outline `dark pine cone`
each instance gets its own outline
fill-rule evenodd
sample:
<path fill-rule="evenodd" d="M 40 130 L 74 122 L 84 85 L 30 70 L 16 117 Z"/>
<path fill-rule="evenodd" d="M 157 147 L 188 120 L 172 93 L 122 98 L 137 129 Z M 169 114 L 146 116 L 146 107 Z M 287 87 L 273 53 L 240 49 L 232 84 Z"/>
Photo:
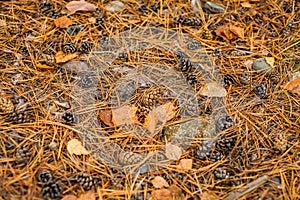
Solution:
<path fill-rule="evenodd" d="M 53 4 L 50 2 L 44 1 L 40 4 L 39 9 L 42 14 L 48 14 L 53 7 Z"/>
<path fill-rule="evenodd" d="M 62 116 L 62 118 L 66 124 L 71 124 L 75 123 L 75 117 L 73 113 L 69 112 L 65 112 Z"/>
<path fill-rule="evenodd" d="M 149 14 L 149 10 L 145 4 L 143 4 L 136 10 L 144 14 Z"/>
<path fill-rule="evenodd" d="M 16 149 L 15 156 L 15 160 L 16 164 L 23 164 L 23 165 L 27 164 L 31 157 L 31 153 L 28 148 L 24 147 L 20 147 Z"/>
<path fill-rule="evenodd" d="M 149 114 L 150 110 L 151 109 L 142 106 L 138 106 L 137 112 L 137 116 L 140 123 L 144 123 L 146 116 Z"/>
<path fill-rule="evenodd" d="M 14 110 L 14 106 L 12 102 L 9 98 L 1 97 L 0 98 L 0 114 L 6 114 L 12 112 Z"/>
<path fill-rule="evenodd" d="M 104 30 L 105 26 L 105 22 L 103 17 L 97 17 L 95 21 L 95 25 L 99 31 Z"/>
<path fill-rule="evenodd" d="M 213 151 L 212 153 L 211 151 L 210 157 L 209 155 L 210 160 L 214 162 L 218 162 L 218 161 L 222 160 L 223 156 L 223 154 L 221 152 L 217 151 Z"/>
<path fill-rule="evenodd" d="M 236 141 L 236 139 L 231 137 L 227 137 L 226 135 L 223 135 L 217 140 L 216 144 L 216 148 L 227 154 L 228 153 L 230 152 L 235 145 Z"/>
<path fill-rule="evenodd" d="M 216 124 L 218 129 L 221 131 L 223 131 L 231 127 L 232 125 L 233 127 L 233 123 L 234 123 L 232 118 L 230 116 L 226 115 L 227 116 L 223 116 L 219 118 Z"/>
<path fill-rule="evenodd" d="M 266 99 L 267 97 L 267 89 L 265 85 L 263 84 L 259 84 L 261 85 L 257 85 L 253 90 L 254 93 L 262 99 Z"/>
<path fill-rule="evenodd" d="M 236 82 L 234 78 L 231 74 L 226 74 L 223 79 L 224 80 L 224 84 L 225 86 L 229 86 L 235 84 Z"/>
<path fill-rule="evenodd" d="M 217 168 L 214 172 L 215 177 L 218 179 L 225 179 L 229 177 L 230 175 L 226 170 L 221 168 Z"/>
<path fill-rule="evenodd" d="M 175 23 L 178 24 L 184 25 L 187 26 L 201 26 L 202 24 L 201 20 L 199 18 L 195 17 L 187 17 L 180 15 L 179 17 L 175 18 Z"/>
<path fill-rule="evenodd" d="M 50 182 L 48 183 L 44 183 L 42 186 L 42 194 L 43 198 L 49 198 L 53 200 L 58 199 L 60 199 L 62 194 L 62 189 L 59 183 L 57 182 Z"/>
<path fill-rule="evenodd" d="M 62 15 L 55 10 L 50 10 L 48 15 L 50 16 L 48 17 L 55 19 L 60 17 Z"/>
<path fill-rule="evenodd" d="M 190 73 L 186 75 L 186 79 L 188 83 L 188 84 L 193 85 L 199 84 L 198 83 L 198 78 L 196 74 L 194 74 Z"/>
<path fill-rule="evenodd" d="M 83 42 L 82 42 L 79 48 L 79 51 L 82 53 L 89 53 L 90 52 L 92 47 L 91 46 L 90 42 L 86 41 L 85 41 Z"/>
<path fill-rule="evenodd" d="M 197 148 L 195 153 L 197 154 L 195 155 L 198 159 L 203 160 L 207 159 L 208 156 L 209 158 L 210 154 L 210 153 L 213 147 L 213 143 L 212 145 L 211 141 L 203 141 L 201 145 Z"/>
<path fill-rule="evenodd" d="M 92 177 L 92 176 L 82 173 L 81 173 L 77 175 L 76 178 L 77 183 L 79 183 L 82 187 L 85 190 L 89 190 L 93 188 L 97 183 L 97 180 Z"/>
<path fill-rule="evenodd" d="M 47 183 L 51 181 L 52 179 L 52 174 L 47 170 L 41 170 L 40 172 L 39 170 L 38 177 L 38 181 L 45 183 Z"/>
<path fill-rule="evenodd" d="M 193 66 L 192 65 L 189 59 L 187 58 L 183 58 L 183 57 L 179 59 L 178 65 L 178 69 L 182 72 L 186 72 L 191 71 Z"/>
<path fill-rule="evenodd" d="M 26 111 L 20 112 L 22 111 L 16 111 L 9 113 L 6 118 L 5 121 L 8 122 L 12 122 L 14 124 L 29 123 L 33 121 L 34 121 L 32 115 L 31 116 L 30 112 Z"/>
<path fill-rule="evenodd" d="M 77 49 L 76 48 L 74 44 L 75 43 L 69 42 L 65 43 L 62 47 L 62 51 L 65 53 L 75 53 Z"/>

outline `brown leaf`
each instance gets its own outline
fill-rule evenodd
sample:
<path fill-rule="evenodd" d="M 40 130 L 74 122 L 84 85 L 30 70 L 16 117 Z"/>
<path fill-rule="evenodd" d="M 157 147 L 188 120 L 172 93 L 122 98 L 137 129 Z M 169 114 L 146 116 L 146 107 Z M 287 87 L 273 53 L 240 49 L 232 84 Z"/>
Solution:
<path fill-rule="evenodd" d="M 225 97 L 227 95 L 227 91 L 226 90 L 223 86 L 218 83 L 214 81 L 209 81 L 209 83 L 208 81 L 204 87 L 200 89 L 199 93 L 204 96 L 213 97 Z"/>
<path fill-rule="evenodd" d="M 241 28 L 236 26 L 230 25 L 229 30 L 234 34 L 240 38 L 244 38 L 244 29 Z"/>
<path fill-rule="evenodd" d="M 275 59 L 274 57 L 265 57 L 266 62 L 272 67 L 274 67 Z"/>
<path fill-rule="evenodd" d="M 169 185 L 167 181 L 163 178 L 159 176 L 157 176 L 150 182 L 153 184 L 154 188 L 158 188 L 169 187 Z"/>
<path fill-rule="evenodd" d="M 228 41 L 229 41 L 234 38 L 233 34 L 230 31 L 228 26 L 224 25 L 220 26 L 218 26 L 215 31 L 216 35 L 217 35 Z"/>
<path fill-rule="evenodd" d="M 77 200 L 77 197 L 74 195 L 68 195 L 64 196 L 61 200 Z"/>
<path fill-rule="evenodd" d="M 55 56 L 56 63 L 64 63 L 73 59 L 77 57 L 78 55 L 79 54 L 73 53 L 69 54 L 65 54 L 61 51 L 58 51 Z"/>
<path fill-rule="evenodd" d="M 177 169 L 186 170 L 188 170 L 192 169 L 193 160 L 191 159 L 181 159 L 179 163 L 179 165 L 177 165 Z"/>
<path fill-rule="evenodd" d="M 112 110 L 101 110 L 99 113 L 99 117 L 102 122 L 108 126 L 113 127 L 114 125 L 112 121 Z"/>
<path fill-rule="evenodd" d="M 172 185 L 168 188 L 171 193 L 174 200 L 184 200 L 186 199 L 184 194 L 183 194 L 181 189 L 175 185 Z"/>
<path fill-rule="evenodd" d="M 63 17 L 60 17 L 54 20 L 54 23 L 56 27 L 61 28 L 66 28 L 73 24 L 72 20 L 70 19 L 66 16 L 61 16 Z"/>
<path fill-rule="evenodd" d="M 152 191 L 151 196 L 153 199 L 154 200 L 173 200 L 173 198 L 171 192 L 167 189 L 158 189 L 160 190 L 156 190 Z"/>
<path fill-rule="evenodd" d="M 174 145 L 170 143 L 167 143 L 166 146 L 166 154 L 165 154 L 168 159 L 173 160 L 177 160 L 181 157 L 182 153 L 182 149 L 178 146 Z"/>
<path fill-rule="evenodd" d="M 119 126 L 124 124 L 128 124 L 137 123 L 138 121 L 136 115 L 137 108 L 133 106 L 125 106 L 115 109 L 112 110 L 112 121 L 115 126 Z"/>
<path fill-rule="evenodd" d="M 168 121 L 175 117 L 176 113 L 175 111 L 176 109 L 171 101 L 167 103 L 159 106 L 153 109 L 147 116 L 144 123 L 144 127 L 148 129 L 152 135 L 154 133 L 157 126 L 159 122 L 163 124 Z"/>
<path fill-rule="evenodd" d="M 78 200 L 95 200 L 96 198 L 94 189 L 90 190 L 80 195 L 77 199 Z"/>
<path fill-rule="evenodd" d="M 248 2 L 243 2 L 242 4 L 241 2 L 241 6 L 247 8 L 251 8 L 253 6 Z"/>
<path fill-rule="evenodd" d="M 201 200 L 216 200 L 220 199 L 217 195 L 210 191 L 211 192 L 206 191 L 204 192 L 200 195 Z"/>
<path fill-rule="evenodd" d="M 38 63 L 36 66 L 41 69 L 54 69 L 55 67 L 54 66 L 50 66 L 45 64 Z"/>
<path fill-rule="evenodd" d="M 93 4 L 89 3 L 83 0 L 79 1 L 72 1 L 66 4 L 66 8 L 70 11 L 72 12 L 83 11 L 95 11 L 97 8 L 98 7 Z"/>
<path fill-rule="evenodd" d="M 72 139 L 68 142 L 67 147 L 67 149 L 70 154 L 81 155 L 88 155 L 89 153 L 82 145 L 80 141 L 76 139 Z"/>
<path fill-rule="evenodd" d="M 293 93 L 300 95 L 300 77 L 297 78 L 288 82 L 284 87 L 286 89 Z"/>

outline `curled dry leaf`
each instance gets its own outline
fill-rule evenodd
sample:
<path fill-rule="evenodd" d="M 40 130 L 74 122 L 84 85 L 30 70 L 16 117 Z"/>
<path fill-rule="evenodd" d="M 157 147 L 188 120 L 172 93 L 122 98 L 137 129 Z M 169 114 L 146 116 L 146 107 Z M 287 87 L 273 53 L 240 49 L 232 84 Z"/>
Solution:
<path fill-rule="evenodd" d="M 95 200 L 96 198 L 94 189 L 90 190 L 80 195 L 77 199 L 78 200 Z"/>
<path fill-rule="evenodd" d="M 159 106 L 153 109 L 146 118 L 144 123 L 144 127 L 148 129 L 152 135 L 154 133 L 157 126 L 160 123 L 164 124 L 166 122 L 170 120 L 175 117 L 176 113 L 176 108 L 171 101 L 167 103 Z"/>
<path fill-rule="evenodd" d="M 235 36 L 242 38 L 244 38 L 244 30 L 241 28 L 236 26 L 230 25 L 221 25 L 223 26 L 218 26 L 215 31 L 216 35 L 217 35 L 228 41 L 232 40 Z"/>
<path fill-rule="evenodd" d="M 136 115 L 137 108 L 133 106 L 125 106 L 115 109 L 112 110 L 112 121 L 115 126 L 118 126 L 126 124 L 138 123 L 138 121 Z"/>
<path fill-rule="evenodd" d="M 54 69 L 55 67 L 54 66 L 50 66 L 45 64 L 38 63 L 36 66 L 41 69 Z"/>
<path fill-rule="evenodd" d="M 300 77 L 297 78 L 288 82 L 284 87 L 286 89 L 293 93 L 300 95 Z"/>
<path fill-rule="evenodd" d="M 166 154 L 165 154 L 168 159 L 173 160 L 177 160 L 181 157 L 182 153 L 183 153 L 181 148 L 178 146 L 174 145 L 170 143 L 167 143 L 166 146 Z"/>
<path fill-rule="evenodd" d="M 115 126 L 114 125 L 112 121 L 112 110 L 101 110 L 99 113 L 99 117 L 102 122 L 106 125 L 111 127 Z"/>
<path fill-rule="evenodd" d="M 56 63 L 64 63 L 73 59 L 77 57 L 78 55 L 79 54 L 73 53 L 69 54 L 65 54 L 61 51 L 58 51 L 55 56 Z"/>
<path fill-rule="evenodd" d="M 72 20 L 70 19 L 66 16 L 61 16 L 63 17 L 60 17 L 54 20 L 54 23 L 56 27 L 61 28 L 66 28 L 73 24 Z"/>
<path fill-rule="evenodd" d="M 242 38 L 243 40 L 244 36 L 244 29 L 236 26 L 230 25 L 229 28 L 230 31 L 240 38 Z"/>
<path fill-rule="evenodd" d="M 157 176 L 150 182 L 152 183 L 154 188 L 158 188 L 169 187 L 169 185 L 167 181 L 162 177 L 158 176 Z"/>
<path fill-rule="evenodd" d="M 80 141 L 76 139 L 73 139 L 69 141 L 67 145 L 67 149 L 70 154 L 81 155 L 88 155 L 89 153 L 82 145 Z"/>
<path fill-rule="evenodd" d="M 193 160 L 191 159 L 181 159 L 179 163 L 179 165 L 177 165 L 177 169 L 186 170 L 188 170 L 192 169 Z"/>
<path fill-rule="evenodd" d="M 87 1 L 82 0 L 80 1 L 72 1 L 66 4 L 66 8 L 70 11 L 72 12 L 83 11 L 94 11 L 98 8 L 94 4 L 86 2 Z"/>

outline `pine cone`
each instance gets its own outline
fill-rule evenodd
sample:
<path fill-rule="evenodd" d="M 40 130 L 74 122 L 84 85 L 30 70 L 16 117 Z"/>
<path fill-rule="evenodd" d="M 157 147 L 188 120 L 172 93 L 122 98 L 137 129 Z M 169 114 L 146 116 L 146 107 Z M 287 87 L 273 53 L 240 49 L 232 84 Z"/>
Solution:
<path fill-rule="evenodd" d="M 91 46 L 90 42 L 86 41 L 85 41 L 83 42 L 82 42 L 79 48 L 79 51 L 82 53 L 89 53 L 90 52 L 92 47 Z"/>
<path fill-rule="evenodd" d="M 203 160 L 204 160 L 211 155 L 210 154 L 210 153 L 213 147 L 212 143 L 209 141 L 204 141 L 203 140 L 202 145 L 199 146 L 196 150 L 196 155 L 195 155 L 198 159 Z"/>
<path fill-rule="evenodd" d="M 45 183 L 47 183 L 51 181 L 52 179 L 53 178 L 51 173 L 47 170 L 41 170 L 40 172 L 39 170 L 38 177 L 38 181 Z"/>
<path fill-rule="evenodd" d="M 59 183 L 57 182 L 51 182 L 47 183 L 44 183 L 42 186 L 42 194 L 43 198 L 50 198 L 51 200 L 60 199 L 62 194 L 62 189 Z"/>
<path fill-rule="evenodd" d="M 82 173 L 81 173 L 77 175 L 76 178 L 77 183 L 79 183 L 82 187 L 85 190 L 89 190 L 93 188 L 96 184 L 97 182 L 95 181 L 97 180 L 92 177 L 92 176 Z"/>
<path fill-rule="evenodd" d="M 65 123 L 70 125 L 74 123 L 75 123 L 75 117 L 73 113 L 69 112 L 65 112 L 62 116 L 62 120 L 63 119 Z"/>
<path fill-rule="evenodd" d="M 217 141 L 216 144 L 216 148 L 221 151 L 225 153 L 226 154 L 230 152 L 235 145 L 236 141 L 236 139 L 231 137 L 227 137 L 226 135 L 222 135 Z"/>
<path fill-rule="evenodd" d="M 0 97 L 0 115 L 1 113 L 5 114 L 13 112 L 14 108 L 14 106 L 12 102 L 9 98 L 4 97 Z"/>
<path fill-rule="evenodd" d="M 40 4 L 39 9 L 42 14 L 48 14 L 53 7 L 53 4 L 50 2 L 44 1 Z"/>
<path fill-rule="evenodd" d="M 141 101 L 141 105 L 145 107 L 146 108 L 151 108 L 161 100 L 161 96 L 162 98 L 164 95 L 164 90 L 162 88 L 158 87 L 151 87 L 153 88 L 146 89 L 142 95 Z"/>
<path fill-rule="evenodd" d="M 221 152 L 217 151 L 213 151 L 210 155 L 209 157 L 211 161 L 216 162 L 220 161 L 221 159 L 222 161 L 223 155 Z"/>
<path fill-rule="evenodd" d="M 14 124 L 29 123 L 34 121 L 33 117 L 29 111 L 15 111 L 10 113 L 9 113 L 6 118 L 5 121 L 8 122 L 12 122 Z"/>
<path fill-rule="evenodd" d="M 187 58 L 180 58 L 178 64 L 178 69 L 182 72 L 187 72 L 191 71 L 193 66 L 192 65 L 189 59 Z"/>
<path fill-rule="evenodd" d="M 15 160 L 16 164 L 21 164 L 26 165 L 29 161 L 31 157 L 31 153 L 28 148 L 24 147 L 20 147 L 16 150 L 15 155 L 16 159 Z"/>
<path fill-rule="evenodd" d="M 225 179 L 229 177 L 230 175 L 226 170 L 221 168 L 217 168 L 214 172 L 215 177 L 218 179 Z"/>
<path fill-rule="evenodd" d="M 76 48 L 74 44 L 75 43 L 69 42 L 65 43 L 62 47 L 62 51 L 65 53 L 75 53 L 77 49 Z"/>

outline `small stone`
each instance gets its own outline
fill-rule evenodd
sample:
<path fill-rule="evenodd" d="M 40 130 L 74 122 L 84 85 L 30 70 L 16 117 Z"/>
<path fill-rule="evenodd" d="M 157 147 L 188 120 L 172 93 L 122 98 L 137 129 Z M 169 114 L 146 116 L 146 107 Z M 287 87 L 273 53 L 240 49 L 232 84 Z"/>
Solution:
<path fill-rule="evenodd" d="M 106 8 L 107 11 L 112 12 L 121 11 L 125 6 L 123 2 L 117 1 L 111 1 L 111 2 L 107 4 L 105 8 Z"/>
<path fill-rule="evenodd" d="M 272 67 L 268 64 L 265 58 L 260 58 L 256 60 L 255 60 L 252 65 L 252 68 L 257 71 L 259 71 L 263 73 L 268 73 L 272 71 Z"/>
<path fill-rule="evenodd" d="M 49 145 L 50 150 L 54 151 L 58 148 L 58 144 L 55 142 L 51 142 Z"/>

